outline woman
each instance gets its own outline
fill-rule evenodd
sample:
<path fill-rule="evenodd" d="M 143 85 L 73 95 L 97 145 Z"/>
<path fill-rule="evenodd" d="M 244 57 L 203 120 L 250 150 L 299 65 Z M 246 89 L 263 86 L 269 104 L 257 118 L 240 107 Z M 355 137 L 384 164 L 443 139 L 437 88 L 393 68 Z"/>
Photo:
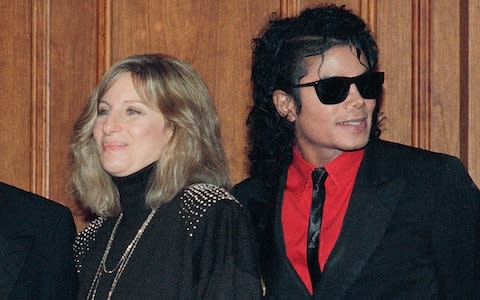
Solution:
<path fill-rule="evenodd" d="M 73 186 L 79 200 L 97 216 L 77 238 L 74 246 L 79 283 L 78 299 L 259 299 L 260 287 L 255 246 L 251 240 L 252 230 L 247 213 L 226 190 L 229 186 L 229 175 L 215 109 L 206 87 L 198 73 L 185 63 L 170 57 L 161 55 L 138 55 L 129 57 L 115 64 L 105 75 L 93 92 L 85 111 L 76 123 L 72 145 L 73 163 Z"/>

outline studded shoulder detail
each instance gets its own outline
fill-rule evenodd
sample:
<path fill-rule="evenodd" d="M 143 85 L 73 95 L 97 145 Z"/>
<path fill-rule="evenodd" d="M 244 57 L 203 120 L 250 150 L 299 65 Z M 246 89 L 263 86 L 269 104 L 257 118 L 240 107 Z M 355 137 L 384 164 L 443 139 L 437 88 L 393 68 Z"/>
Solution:
<path fill-rule="evenodd" d="M 181 201 L 179 213 L 184 222 L 187 233 L 191 238 L 206 210 L 218 201 L 228 200 L 226 201 L 234 201 L 239 205 L 241 205 L 229 192 L 222 188 L 211 184 L 201 183 L 192 185 L 182 192 L 180 199 Z"/>
<path fill-rule="evenodd" d="M 107 218 L 103 217 L 98 217 L 89 223 L 85 229 L 76 235 L 73 245 L 73 249 L 74 263 L 77 273 L 81 273 L 82 263 L 84 258 L 86 254 L 90 249 L 90 245 L 95 241 L 96 234 L 98 230 L 103 224 Z"/>

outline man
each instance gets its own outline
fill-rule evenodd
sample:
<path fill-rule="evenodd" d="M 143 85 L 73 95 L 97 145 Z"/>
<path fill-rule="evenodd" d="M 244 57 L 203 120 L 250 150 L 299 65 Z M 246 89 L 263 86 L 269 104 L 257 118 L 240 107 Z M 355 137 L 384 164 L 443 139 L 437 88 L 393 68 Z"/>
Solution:
<path fill-rule="evenodd" d="M 0 300 L 35 299 L 62 299 L 73 299 L 74 275 L 72 251 L 72 245 L 75 234 L 75 229 L 71 213 L 66 207 L 28 192 L 0 182 Z"/>
<path fill-rule="evenodd" d="M 473 299 L 480 288 L 479 273 L 479 213 L 480 193 L 458 158 L 379 140 L 377 99 L 382 91 L 384 74 L 376 71 L 378 49 L 374 40 L 362 19 L 342 7 L 325 6 L 305 10 L 298 17 L 272 20 L 254 43 L 252 77 L 254 92 L 254 103 L 248 118 L 250 145 L 251 177 L 234 187 L 233 194 L 250 210 L 257 227 L 266 299 Z"/>

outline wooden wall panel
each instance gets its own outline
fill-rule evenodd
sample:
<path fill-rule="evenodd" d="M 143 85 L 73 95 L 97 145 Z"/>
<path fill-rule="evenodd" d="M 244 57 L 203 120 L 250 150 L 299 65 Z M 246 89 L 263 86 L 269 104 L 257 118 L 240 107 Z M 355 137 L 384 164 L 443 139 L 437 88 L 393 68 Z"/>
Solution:
<path fill-rule="evenodd" d="M 136 1 L 134 6 L 131 1 L 124 0 L 111 2 L 112 16 L 112 23 L 106 25 L 112 33 L 111 49 L 105 49 L 112 52 L 104 56 L 111 57 L 112 62 L 131 54 L 149 52 L 159 52 L 172 55 L 191 63 L 199 72 L 206 82 L 215 100 L 222 126 L 222 133 L 232 174 L 232 182 L 237 182 L 247 175 L 245 119 L 250 101 L 250 92 L 249 88 L 251 52 L 251 40 L 265 23 L 273 11 L 279 12 L 279 1 L 181 1 L 181 5 L 171 1 Z"/>
<path fill-rule="evenodd" d="M 48 119 L 49 71 L 48 73 L 49 63 L 48 57 L 49 51 L 48 43 L 49 31 L 49 1 L 33 1 L 32 6 L 31 39 L 32 43 L 31 78 L 31 103 L 32 111 L 29 119 L 31 126 L 31 148 L 30 148 L 32 164 L 30 170 L 32 179 L 30 189 L 36 193 L 46 196 L 48 196 L 49 186 L 48 141 Z"/>
<path fill-rule="evenodd" d="M 411 1 L 406 0 L 404 1 L 381 1 L 377 2 L 377 10 L 375 24 L 376 30 L 375 34 L 379 49 L 379 70 L 385 71 L 385 79 L 384 92 L 381 105 L 381 111 L 383 119 L 382 124 L 382 133 L 381 137 L 385 139 L 407 144 L 412 143 L 412 60 L 412 55 L 414 40 L 412 37 L 412 6 Z"/>
<path fill-rule="evenodd" d="M 96 83 L 97 79 L 97 4 L 93 1 L 61 0 L 51 0 L 50 8 L 49 49 L 49 94 L 47 106 L 49 106 L 48 121 L 49 138 L 48 142 L 49 182 L 49 197 L 71 207 L 75 215 L 79 217 L 83 214 L 78 209 L 70 194 L 69 181 L 71 170 L 69 166 L 69 148 L 74 122 L 87 102 L 90 91 Z"/>
<path fill-rule="evenodd" d="M 31 121 L 32 107 L 31 103 L 32 79 L 32 70 L 31 66 L 32 58 L 32 2 L 26 1 L 0 1 L 0 22 L 1 26 L 0 35 L 0 84 L 2 91 L 0 95 L 0 105 L 3 111 L 0 121 L 0 180 L 27 189 L 31 189 L 32 179 L 31 173 L 32 165 L 31 159 L 32 141 L 32 125 Z"/>
<path fill-rule="evenodd" d="M 459 18 L 460 17 L 458 0 L 437 0 L 432 2 L 433 19 L 432 62 L 432 115 L 431 119 L 432 149 L 458 156 L 460 153 L 460 106 L 462 101 L 459 90 L 460 53 L 459 48 L 460 43 Z"/>
<path fill-rule="evenodd" d="M 480 18 L 480 2 L 470 0 L 471 4 L 467 7 L 468 13 L 466 34 L 468 35 L 463 44 L 460 45 L 461 49 L 467 49 L 468 67 L 468 71 L 463 69 L 461 71 L 469 77 L 465 79 L 468 84 L 467 90 L 468 92 L 468 112 L 461 116 L 462 120 L 468 115 L 468 168 L 473 178 L 477 179 L 477 185 L 480 185 L 480 55 L 479 51 L 480 47 Z"/>

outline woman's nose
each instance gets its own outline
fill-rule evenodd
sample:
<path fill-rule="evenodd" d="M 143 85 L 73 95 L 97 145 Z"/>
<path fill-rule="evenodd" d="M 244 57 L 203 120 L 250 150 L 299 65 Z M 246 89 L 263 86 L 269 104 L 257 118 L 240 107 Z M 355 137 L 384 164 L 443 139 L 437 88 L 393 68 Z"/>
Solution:
<path fill-rule="evenodd" d="M 106 134 L 109 134 L 120 130 L 121 126 L 119 118 L 112 113 L 110 113 L 106 118 L 104 123 L 103 125 L 103 129 Z"/>

